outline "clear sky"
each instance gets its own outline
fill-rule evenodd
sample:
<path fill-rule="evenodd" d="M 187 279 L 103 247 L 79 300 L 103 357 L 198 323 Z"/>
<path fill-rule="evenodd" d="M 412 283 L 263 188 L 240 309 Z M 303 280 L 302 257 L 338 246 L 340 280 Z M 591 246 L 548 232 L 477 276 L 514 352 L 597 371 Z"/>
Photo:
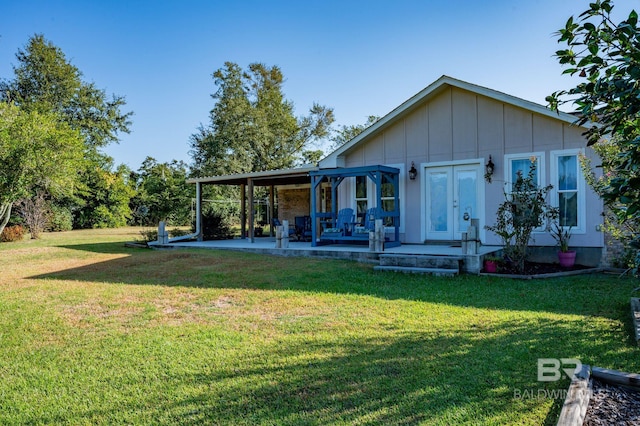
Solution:
<path fill-rule="evenodd" d="M 207 123 L 215 89 L 211 74 L 229 60 L 245 68 L 254 61 L 281 67 L 285 77 L 284 95 L 295 104 L 297 115 L 305 115 L 313 101 L 334 108 L 337 125 L 363 124 L 369 115 L 383 116 L 444 74 L 542 104 L 550 92 L 571 87 L 572 80 L 561 75 L 562 69 L 552 55 L 559 47 L 555 33 L 570 17 L 586 9 L 590 0 L 399 0 L 247 1 L 241 0 L 177 1 L 128 1 L 1 0 L 0 11 L 0 78 L 12 78 L 16 52 L 24 47 L 32 34 L 39 33 L 62 49 L 69 61 L 80 69 L 85 80 L 108 92 L 126 97 L 125 111 L 134 111 L 132 133 L 121 135 L 121 143 L 108 147 L 105 152 L 136 170 L 147 155 L 162 162 L 174 159 L 190 162 L 188 140 L 200 123 Z M 640 9 L 638 0 L 618 0 L 613 2 L 621 17 L 633 8 Z"/>

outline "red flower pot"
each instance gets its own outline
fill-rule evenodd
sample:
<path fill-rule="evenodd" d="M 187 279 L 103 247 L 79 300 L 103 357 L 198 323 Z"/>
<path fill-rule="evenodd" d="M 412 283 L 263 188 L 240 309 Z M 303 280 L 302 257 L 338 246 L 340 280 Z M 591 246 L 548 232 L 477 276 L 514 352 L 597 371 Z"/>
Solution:
<path fill-rule="evenodd" d="M 484 264 L 484 268 L 486 273 L 496 273 L 497 271 L 497 264 L 495 261 L 485 260 Z"/>
<path fill-rule="evenodd" d="M 570 251 L 564 252 L 558 252 L 558 258 L 560 266 L 563 267 L 568 268 L 574 266 L 575 262 L 576 254 L 576 252 L 571 250 Z"/>

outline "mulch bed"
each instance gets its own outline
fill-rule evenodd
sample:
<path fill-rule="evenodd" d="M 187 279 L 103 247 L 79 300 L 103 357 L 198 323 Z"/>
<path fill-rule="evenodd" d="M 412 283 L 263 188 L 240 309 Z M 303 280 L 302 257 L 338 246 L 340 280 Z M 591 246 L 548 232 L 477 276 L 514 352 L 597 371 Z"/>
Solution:
<path fill-rule="evenodd" d="M 592 385 L 592 392 L 583 426 L 618 425 L 640 425 L 640 392 L 635 391 L 621 386 L 604 383 L 597 380 L 593 380 Z"/>
<path fill-rule="evenodd" d="M 578 271 L 588 269 L 592 269 L 592 267 L 585 266 L 576 264 L 572 267 L 567 268 L 563 267 L 556 263 L 540 263 L 525 261 L 525 271 L 521 273 L 515 270 L 512 266 L 507 263 L 504 263 L 499 266 L 496 273 L 498 274 L 515 275 L 513 274 L 522 275 L 535 275 L 548 274 L 562 272 Z"/>

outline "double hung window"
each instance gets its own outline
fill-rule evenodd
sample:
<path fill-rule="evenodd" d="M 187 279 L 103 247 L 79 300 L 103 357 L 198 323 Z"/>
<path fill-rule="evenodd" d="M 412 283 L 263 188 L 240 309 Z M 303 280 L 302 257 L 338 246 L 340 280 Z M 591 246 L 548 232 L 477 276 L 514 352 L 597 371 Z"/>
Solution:
<path fill-rule="evenodd" d="M 551 160 L 552 164 L 551 171 L 552 184 L 554 188 L 553 193 L 553 204 L 558 207 L 559 213 L 558 221 L 560 226 L 566 228 L 571 227 L 573 231 L 584 232 L 585 210 L 584 200 L 585 198 L 585 185 L 584 178 L 580 169 L 579 150 L 551 151 Z"/>

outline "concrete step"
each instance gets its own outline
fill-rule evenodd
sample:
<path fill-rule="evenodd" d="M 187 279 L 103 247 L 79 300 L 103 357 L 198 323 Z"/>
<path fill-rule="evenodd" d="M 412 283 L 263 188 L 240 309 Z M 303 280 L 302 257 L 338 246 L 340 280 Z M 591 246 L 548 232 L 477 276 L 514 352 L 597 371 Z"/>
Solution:
<path fill-rule="evenodd" d="M 411 267 L 424 268 L 452 269 L 458 271 L 460 270 L 460 266 L 463 258 L 458 256 L 419 255 L 386 254 L 381 254 L 379 257 L 379 265 L 384 266 Z"/>
<path fill-rule="evenodd" d="M 387 271 L 409 273 L 424 274 L 436 276 L 453 276 L 457 275 L 459 271 L 457 269 L 441 268 L 416 267 L 398 266 L 375 266 L 373 270 L 380 271 Z"/>

